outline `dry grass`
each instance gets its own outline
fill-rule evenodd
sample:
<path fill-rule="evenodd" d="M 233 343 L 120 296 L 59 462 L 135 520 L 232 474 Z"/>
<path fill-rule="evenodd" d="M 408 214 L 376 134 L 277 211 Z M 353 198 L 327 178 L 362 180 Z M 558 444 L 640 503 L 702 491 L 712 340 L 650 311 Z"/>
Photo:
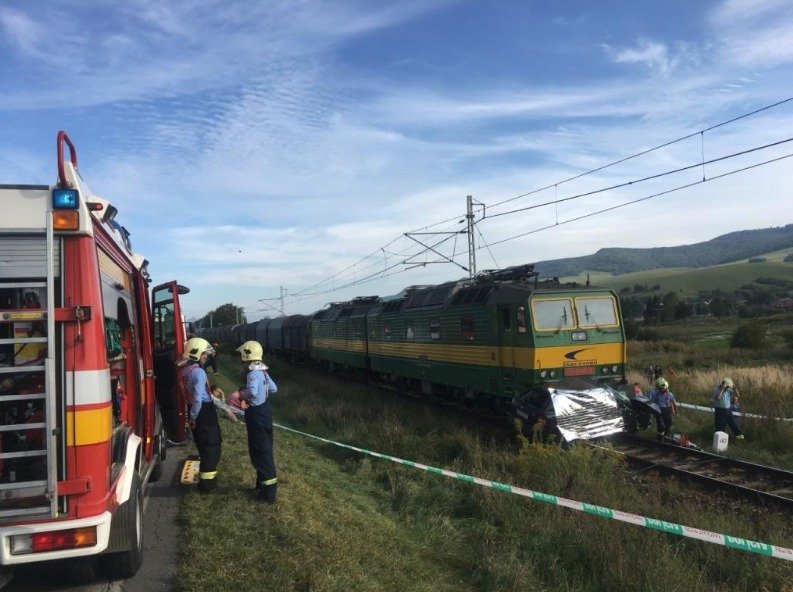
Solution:
<path fill-rule="evenodd" d="M 712 397 L 714 389 L 724 377 L 732 378 L 740 392 L 742 408 L 747 412 L 765 415 L 769 413 L 775 416 L 782 414 L 786 417 L 793 417 L 793 364 L 770 364 L 758 367 L 744 367 L 724 365 L 716 369 L 680 370 L 668 368 L 664 371 L 664 376 L 670 383 L 670 387 L 680 400 L 688 403 L 712 406 Z M 649 390 L 647 378 L 640 372 L 632 371 L 628 373 L 629 383 L 638 382 Z"/>
<path fill-rule="evenodd" d="M 588 591 L 623 590 L 639 592 L 781 590 L 793 579 L 793 565 L 582 514 L 436 476 L 306 440 L 293 434 L 276 433 L 276 453 L 279 466 L 280 500 L 274 509 L 253 504 L 244 494 L 252 479 L 240 426 L 224 423 L 225 437 L 219 495 L 204 497 L 191 493 L 185 502 L 186 546 L 181 572 L 184 591 L 306 590 L 321 591 L 377 590 Z M 323 374 L 272 363 L 280 391 L 273 401 L 277 420 L 319 435 L 397 456 L 608 507 L 785 546 L 793 546 L 793 525 L 786 516 L 715 496 L 711 499 L 691 494 L 693 489 L 654 475 L 639 478 L 626 475 L 618 457 L 578 446 L 569 451 L 519 440 L 511 449 L 487 427 L 446 416 L 444 411 Z"/>

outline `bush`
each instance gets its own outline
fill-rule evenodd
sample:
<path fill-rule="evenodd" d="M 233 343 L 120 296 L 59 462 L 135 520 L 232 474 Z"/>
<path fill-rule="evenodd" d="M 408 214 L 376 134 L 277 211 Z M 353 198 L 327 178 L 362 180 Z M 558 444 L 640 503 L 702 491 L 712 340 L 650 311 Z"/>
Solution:
<path fill-rule="evenodd" d="M 767 334 L 765 326 L 755 323 L 741 324 L 733 333 L 730 342 L 730 347 L 737 348 L 759 349 L 765 347 Z"/>
<path fill-rule="evenodd" d="M 661 339 L 661 335 L 659 331 L 654 329 L 642 328 L 637 331 L 636 338 L 639 341 L 658 341 Z"/>
<path fill-rule="evenodd" d="M 625 333 L 627 339 L 636 339 L 640 331 L 638 322 L 629 319 L 625 321 Z"/>
<path fill-rule="evenodd" d="M 783 340 L 789 349 L 793 350 L 793 329 L 789 329 L 784 331 L 783 331 L 781 335 Z"/>
<path fill-rule="evenodd" d="M 793 254 L 790 254 L 786 256 L 783 261 L 787 263 L 793 263 Z"/>
<path fill-rule="evenodd" d="M 763 257 L 753 257 L 748 260 L 749 263 L 763 263 L 767 262 L 767 259 Z"/>

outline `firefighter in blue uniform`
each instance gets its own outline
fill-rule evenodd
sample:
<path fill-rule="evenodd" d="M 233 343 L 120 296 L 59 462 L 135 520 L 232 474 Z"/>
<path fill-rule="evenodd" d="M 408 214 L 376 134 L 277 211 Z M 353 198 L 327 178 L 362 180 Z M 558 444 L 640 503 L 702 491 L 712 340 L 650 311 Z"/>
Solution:
<path fill-rule="evenodd" d="M 246 385 L 239 389 L 241 405 L 244 409 L 250 459 L 256 473 L 256 498 L 267 503 L 276 503 L 277 479 L 273 451 L 273 426 L 272 411 L 268 398 L 270 394 L 277 392 L 277 385 L 267 372 L 268 368 L 262 361 L 263 349 L 257 341 L 247 341 L 236 350 L 240 352 L 242 362 L 246 372 Z"/>
<path fill-rule="evenodd" d="M 198 488 L 201 493 L 211 492 L 217 487 L 217 469 L 220 459 L 222 438 L 217 414 L 206 373 L 203 368 L 208 356 L 215 352 L 212 347 L 204 338 L 194 337 L 186 342 L 184 348 L 185 364 L 180 368 L 179 377 L 188 395 L 189 412 L 188 417 L 188 425 L 192 431 L 194 440 L 200 457 L 200 466 Z"/>

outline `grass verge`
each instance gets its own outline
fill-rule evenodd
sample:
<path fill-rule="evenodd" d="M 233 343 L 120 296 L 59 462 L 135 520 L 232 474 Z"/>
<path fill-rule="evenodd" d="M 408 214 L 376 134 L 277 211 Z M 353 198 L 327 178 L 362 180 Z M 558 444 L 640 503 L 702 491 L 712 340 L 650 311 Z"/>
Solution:
<path fill-rule="evenodd" d="M 443 478 L 276 431 L 276 459 L 279 470 L 279 501 L 275 507 L 257 504 L 249 496 L 254 474 L 247 457 L 243 426 L 223 420 L 224 445 L 218 494 L 200 497 L 193 489 L 185 495 L 181 516 L 186 534 L 179 576 L 185 591 L 304 590 L 599 590 L 669 591 L 674 590 L 790 590 L 793 574 L 792 564 L 605 520 Z M 512 437 L 508 431 L 456 417 L 436 408 L 309 370 L 274 363 L 272 372 L 280 387 L 273 399 L 276 421 L 333 439 L 401 457 L 578 500 L 782 546 L 793 546 L 793 528 L 789 516 L 715 496 L 694 495 L 690 488 L 656 475 L 640 477 L 626 474 L 619 457 L 578 446 L 567 452 Z"/>

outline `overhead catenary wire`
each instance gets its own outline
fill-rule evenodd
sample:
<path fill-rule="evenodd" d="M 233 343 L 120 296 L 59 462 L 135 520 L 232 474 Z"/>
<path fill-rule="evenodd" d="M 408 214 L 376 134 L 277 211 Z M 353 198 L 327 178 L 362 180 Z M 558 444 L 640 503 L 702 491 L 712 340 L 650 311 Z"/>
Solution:
<path fill-rule="evenodd" d="M 793 97 L 787 98 L 707 127 L 702 129 L 630 155 L 544 186 L 489 205 L 488 208 L 493 208 L 535 194 L 539 193 L 554 187 L 601 171 L 686 140 L 699 135 L 704 137 L 705 133 L 774 108 L 793 101 Z M 704 159 L 704 147 L 703 149 L 703 161 Z"/>
<path fill-rule="evenodd" d="M 565 220 L 541 227 L 500 240 L 490 243 L 490 246 L 501 244 L 562 225 L 567 224 L 641 202 L 706 183 L 752 169 L 777 162 L 785 159 L 793 157 L 793 152 L 785 155 L 736 169 L 707 178 L 679 186 L 663 191 L 629 201 Z M 477 247 L 478 250 L 484 247 Z"/>
<path fill-rule="evenodd" d="M 365 261 L 382 253 L 394 256 L 402 256 L 414 250 L 415 246 L 411 244 L 408 247 L 396 252 L 385 251 L 387 247 L 395 243 L 400 239 L 405 238 L 405 233 L 395 238 L 375 251 L 374 251 L 352 264 L 330 276 L 316 283 L 291 293 L 289 297 L 297 297 L 305 295 L 310 290 L 314 290 L 326 284 L 334 281 L 346 276 L 350 276 L 357 272 L 359 273 L 376 266 L 380 266 L 380 260 L 375 261 L 363 267 L 358 266 Z M 438 226 L 447 222 L 458 220 L 459 216 L 455 217 L 410 231 L 408 233 L 417 232 Z M 419 255 L 426 251 L 421 251 L 408 257 L 414 257 Z"/>
<path fill-rule="evenodd" d="M 712 164 L 781 145 L 793 141 L 793 136 L 785 139 L 740 151 L 705 161 L 703 161 L 625 182 L 620 183 L 558 199 L 493 214 L 488 214 L 483 218 L 492 218 L 526 211 L 590 196 L 609 191 L 626 187 L 657 179 Z M 703 180 L 707 179 L 703 172 Z"/>
<path fill-rule="evenodd" d="M 497 261 L 490 248 L 489 244 L 485 240 L 480 228 L 475 225 L 474 227 L 477 231 L 482 241 L 484 247 L 487 248 L 488 252 L 493 260 L 496 268 L 500 267 Z M 478 247 L 481 248 L 483 247 Z"/>
<path fill-rule="evenodd" d="M 552 188 L 558 189 L 559 185 L 606 169 L 672 145 L 699 135 L 702 140 L 702 160 L 697 164 L 622 184 L 566 198 L 564 201 L 637 183 L 685 171 L 696 166 L 702 166 L 704 175 L 704 167 L 710 163 L 716 162 L 720 159 L 704 160 L 704 137 L 705 133 L 793 101 L 793 97 L 787 98 L 726 120 L 717 123 L 642 151 L 630 155 L 583 172 L 526 193 L 489 205 L 488 208 L 493 208 L 542 191 Z M 393 239 L 381 247 L 352 264 L 323 280 L 305 288 L 293 292 L 293 296 L 301 296 L 314 289 L 333 281 L 341 276 L 354 272 L 356 267 L 368 259 L 382 252 L 401 238 L 404 234 Z M 500 216 L 545 206 L 560 202 L 556 200 L 505 212 L 489 213 L 488 218 Z M 429 229 L 459 219 L 458 215 L 413 230 L 408 232 L 416 232 Z M 370 265 L 358 271 L 363 271 L 371 267 Z M 406 253 L 407 249 L 402 251 L 399 255 Z M 763 149 L 759 147 L 752 150 Z"/>
<path fill-rule="evenodd" d="M 711 131 L 793 101 L 792 96 L 720 122 L 660 144 L 525 193 L 488 205 L 488 210 L 546 190 L 563 184 L 632 160 L 699 135 L 701 140 L 701 160 L 695 165 L 690 165 L 608 187 L 504 212 L 489 213 L 486 218 L 497 217 L 560 203 L 574 199 L 628 186 L 682 172 L 697 167 L 703 167 L 703 180 L 683 185 L 615 206 L 563 221 L 558 220 L 553 224 L 488 244 L 477 227 L 483 243 L 476 250 L 487 248 L 494 260 L 490 247 L 538 232 L 670 193 L 787 158 L 789 155 L 733 170 L 707 179 L 704 173 L 707 165 L 789 142 L 791 138 L 705 161 L 704 134 Z M 409 253 L 405 259 L 415 258 L 430 251 L 425 248 L 417 251 L 409 247 L 395 253 L 386 249 L 404 237 L 403 233 L 355 262 L 312 285 L 290 292 L 288 297 L 295 303 L 317 296 L 405 272 L 407 268 L 394 272 L 404 261 L 397 262 L 389 266 L 378 258 L 381 253 L 387 256 L 401 257 Z M 343 280 L 382 264 L 383 268 L 376 273 L 329 288 L 319 289 L 329 283 Z M 417 228 L 408 232 L 417 232 L 430 229 L 453 221 L 459 222 L 460 214 L 434 223 Z M 378 260 L 361 268 L 362 263 L 376 256 Z"/>
<path fill-rule="evenodd" d="M 668 176 L 703 166 L 725 161 L 742 156 L 782 145 L 793 141 L 793 137 L 750 148 L 714 158 L 706 161 L 692 164 L 625 182 L 562 198 L 509 211 L 486 216 L 481 219 L 487 219 L 507 214 L 512 214 L 570 201 L 616 189 L 637 185 L 643 182 Z M 607 208 L 585 216 L 562 221 L 558 221 L 558 216 L 554 223 L 526 233 L 522 233 L 509 238 L 490 243 L 485 242 L 478 226 L 474 226 L 482 238 L 484 244 L 475 249 L 487 248 L 492 258 L 496 261 L 490 247 L 530 234 L 565 224 L 600 213 L 604 213 L 615 208 Z M 361 281 L 367 281 L 413 259 L 431 251 L 450 238 L 448 237 L 439 241 L 430 247 L 422 244 L 424 248 L 406 257 L 404 261 L 392 265 L 377 273 L 365 276 Z M 305 290 L 298 292 L 297 296 L 314 296 L 331 292 L 356 285 L 356 280 L 340 286 L 307 294 Z M 683 185 L 664 192 L 660 192 L 638 200 L 642 201 L 706 182 L 708 178 L 704 178 L 696 183 Z M 754 165 L 735 170 L 735 173 L 755 167 Z M 634 200 L 616 207 L 621 207 L 637 202 Z M 367 266 L 364 270 L 375 265 L 379 265 L 379 261 Z M 717 179 L 726 175 L 716 175 L 710 179 Z M 406 253 L 410 249 L 405 249 L 400 254 Z M 765 163 L 774 162 L 773 158 Z M 448 258 L 444 257 L 448 263 Z"/>
<path fill-rule="evenodd" d="M 739 168 L 653 194 L 561 221 L 557 219 L 554 223 L 490 243 L 485 242 L 480 229 L 475 225 L 484 244 L 476 247 L 476 250 L 488 249 L 495 262 L 491 247 L 546 230 L 594 216 L 695 186 L 789 158 L 793 155 L 792 153 L 787 155 Z M 326 294 L 363 283 L 368 283 L 377 279 L 382 279 L 410 270 L 404 269 L 394 273 L 387 273 L 414 258 L 433 250 L 425 247 L 401 261 L 395 263 L 378 272 L 336 287 L 311 293 L 302 293 L 297 296 L 303 296 L 292 302 L 297 303 L 316 296 Z M 707 164 L 726 160 L 793 141 L 793 137 L 775 142 L 741 151 L 706 161 Z M 521 209 L 521 211 L 565 201 L 605 191 L 607 188 L 580 195 L 573 196 Z M 450 235 L 431 245 L 435 248 L 455 235 Z M 701 166 L 701 163 L 674 170 L 677 171 L 688 170 L 695 166 Z M 632 185 L 639 181 L 648 179 L 647 178 L 618 185 L 621 187 Z M 651 177 L 666 176 L 669 172 Z"/>
<path fill-rule="evenodd" d="M 404 265 L 408 259 L 422 254 L 432 249 L 426 247 L 418 251 L 419 253 L 412 255 L 405 260 L 399 261 L 387 267 L 383 271 L 378 271 L 363 278 L 360 278 L 344 285 L 322 291 L 315 292 L 310 294 L 300 294 L 306 297 L 300 300 L 326 294 L 372 280 L 396 274 L 387 274 L 385 273 L 397 267 Z M 436 247 L 445 242 L 451 239 L 453 234 L 443 238 L 431 245 L 432 247 Z"/>

